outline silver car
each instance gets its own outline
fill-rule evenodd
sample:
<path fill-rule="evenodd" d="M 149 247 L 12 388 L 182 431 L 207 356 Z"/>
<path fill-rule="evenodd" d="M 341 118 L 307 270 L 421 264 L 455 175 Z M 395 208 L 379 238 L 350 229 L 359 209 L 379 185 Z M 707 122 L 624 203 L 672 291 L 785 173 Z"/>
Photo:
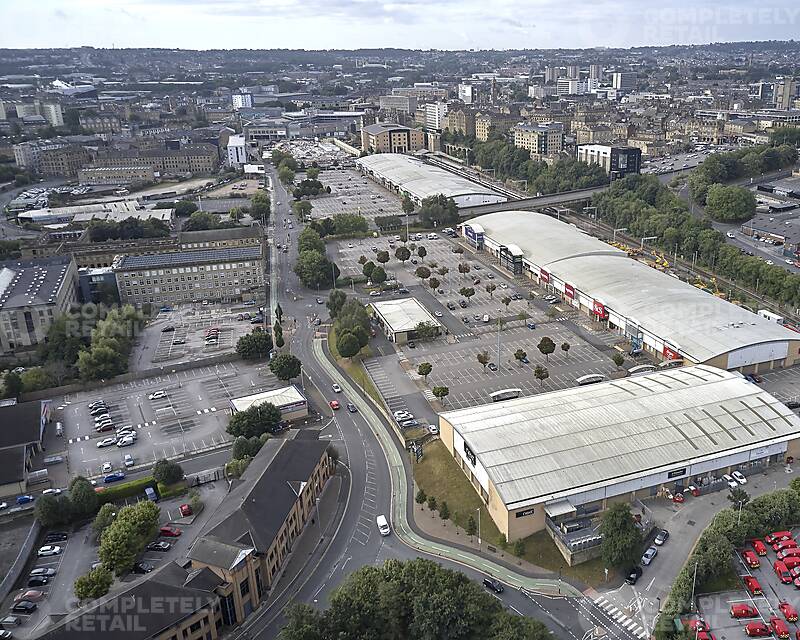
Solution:
<path fill-rule="evenodd" d="M 657 548 L 654 546 L 650 546 L 645 552 L 642 557 L 641 562 L 642 566 L 648 566 L 656 556 L 658 552 Z"/>

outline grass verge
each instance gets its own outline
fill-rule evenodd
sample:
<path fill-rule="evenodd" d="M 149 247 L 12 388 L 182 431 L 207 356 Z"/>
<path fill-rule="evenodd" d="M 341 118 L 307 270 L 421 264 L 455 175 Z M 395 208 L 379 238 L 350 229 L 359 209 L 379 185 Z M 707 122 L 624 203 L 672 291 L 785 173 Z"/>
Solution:
<path fill-rule="evenodd" d="M 725 573 L 710 580 L 705 582 L 702 587 L 703 593 L 711 593 L 736 590 L 741 588 L 741 584 L 740 579 L 732 565 L 728 564 Z"/>
<path fill-rule="evenodd" d="M 369 357 L 370 353 L 368 345 L 359 354 L 351 359 L 344 358 L 340 356 L 336 348 L 336 337 L 335 332 L 332 328 L 328 334 L 328 348 L 338 364 L 354 382 L 360 386 L 372 399 L 380 405 L 382 401 L 381 397 L 368 375 L 361 365 L 362 358 Z"/>

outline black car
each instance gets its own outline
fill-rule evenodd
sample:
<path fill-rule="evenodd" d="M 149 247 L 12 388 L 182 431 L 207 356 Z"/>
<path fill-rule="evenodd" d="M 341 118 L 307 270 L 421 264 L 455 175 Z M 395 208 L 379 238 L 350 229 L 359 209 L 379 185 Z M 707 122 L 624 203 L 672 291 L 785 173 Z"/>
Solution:
<path fill-rule="evenodd" d="M 414 341 L 408 341 L 407 346 L 410 348 L 416 348 L 416 345 Z"/>
<path fill-rule="evenodd" d="M 458 303 L 461 308 L 466 308 L 467 306 L 467 305 L 466 301 L 462 300 L 459 300 L 459 303 Z"/>
<path fill-rule="evenodd" d="M 800 408 L 800 401 L 794 400 L 796 401 L 789 401 L 785 403 L 787 407 L 787 408 L 794 409 Z"/>
<path fill-rule="evenodd" d="M 487 366 L 489 370 L 493 371 L 497 371 L 498 369 L 497 365 L 495 364 L 496 363 L 490 362 Z"/>
<path fill-rule="evenodd" d="M 662 546 L 669 538 L 669 532 L 665 529 L 661 529 L 656 535 L 654 540 L 654 544 L 658 546 Z"/>
<path fill-rule="evenodd" d="M 169 325 L 163 328 L 162 328 L 161 332 L 165 332 L 163 333 L 170 332 L 174 332 L 176 327 Z"/>
<path fill-rule="evenodd" d="M 154 570 L 153 565 L 145 562 L 138 562 L 133 565 L 132 572 L 138 574 L 146 574 Z"/>
<path fill-rule="evenodd" d="M 27 587 L 38 587 L 46 585 L 49 583 L 49 578 L 42 576 L 35 576 L 28 579 Z"/>
<path fill-rule="evenodd" d="M 503 585 L 498 580 L 491 578 L 483 578 L 483 586 L 495 593 L 503 593 L 504 589 Z"/>
<path fill-rule="evenodd" d="M 357 409 L 355 405 L 351 403 L 347 403 L 347 410 L 351 413 L 356 413 L 357 411 Z"/>
<path fill-rule="evenodd" d="M 14 613 L 33 613 L 39 606 L 35 603 L 27 600 L 23 600 L 18 602 L 12 607 L 11 611 Z"/>
<path fill-rule="evenodd" d="M 68 534 L 64 532 L 60 532 L 52 532 L 46 535 L 44 539 L 44 543 L 48 544 L 56 542 L 66 541 L 68 538 Z"/>
<path fill-rule="evenodd" d="M 629 569 L 626 576 L 625 582 L 630 585 L 635 585 L 639 578 L 642 576 L 643 572 L 642 568 L 639 566 L 634 566 Z"/>
<path fill-rule="evenodd" d="M 155 541 L 157 542 L 152 542 L 147 545 L 146 549 L 149 551 L 167 552 L 171 548 L 171 544 L 167 542 L 163 541 Z"/>

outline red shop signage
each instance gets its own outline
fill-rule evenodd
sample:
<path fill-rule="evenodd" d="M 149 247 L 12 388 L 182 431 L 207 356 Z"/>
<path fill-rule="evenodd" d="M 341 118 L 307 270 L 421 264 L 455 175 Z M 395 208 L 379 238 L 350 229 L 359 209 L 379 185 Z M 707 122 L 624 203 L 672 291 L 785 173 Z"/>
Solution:
<path fill-rule="evenodd" d="M 572 285 L 568 284 L 565 283 L 564 288 L 564 290 L 565 296 L 569 298 L 574 299 L 575 295 L 574 287 Z"/>
<path fill-rule="evenodd" d="M 665 345 L 663 349 L 663 353 L 664 357 L 668 360 L 676 360 L 681 358 L 680 354 L 674 350 L 669 347 Z"/>
<path fill-rule="evenodd" d="M 595 300 L 593 303 L 593 313 L 602 318 L 605 318 L 607 315 L 606 309 L 602 303 Z"/>
<path fill-rule="evenodd" d="M 550 281 L 550 274 L 546 271 L 544 269 L 540 269 L 540 281 L 547 283 L 551 282 Z"/>

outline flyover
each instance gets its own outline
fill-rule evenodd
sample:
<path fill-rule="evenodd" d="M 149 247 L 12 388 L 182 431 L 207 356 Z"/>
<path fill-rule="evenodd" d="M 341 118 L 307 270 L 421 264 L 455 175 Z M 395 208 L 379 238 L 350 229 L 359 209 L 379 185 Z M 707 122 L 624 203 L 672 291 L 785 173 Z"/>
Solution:
<path fill-rule="evenodd" d="M 561 206 L 572 203 L 590 200 L 595 195 L 601 193 L 607 189 L 608 185 L 600 186 L 528 198 L 509 200 L 504 202 L 460 208 L 459 213 L 460 217 L 471 217 L 499 211 L 520 210 L 533 210 L 551 206 Z"/>

